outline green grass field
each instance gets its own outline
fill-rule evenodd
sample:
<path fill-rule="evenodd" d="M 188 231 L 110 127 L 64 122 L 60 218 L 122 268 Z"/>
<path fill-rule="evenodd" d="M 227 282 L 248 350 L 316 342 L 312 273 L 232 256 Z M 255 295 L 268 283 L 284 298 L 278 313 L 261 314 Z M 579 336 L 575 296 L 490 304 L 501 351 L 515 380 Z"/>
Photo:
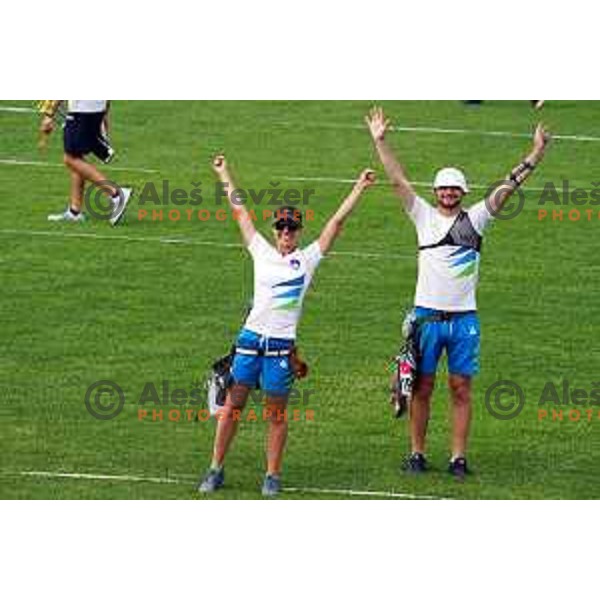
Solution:
<path fill-rule="evenodd" d="M 599 498 L 600 419 L 569 422 L 538 421 L 538 397 L 547 380 L 589 389 L 600 376 L 597 243 L 599 221 L 537 221 L 537 187 L 550 180 L 590 189 L 599 174 L 600 102 L 549 102 L 541 113 L 543 119 L 556 134 L 589 136 L 598 140 L 557 139 L 525 189 L 526 207 L 517 219 L 495 223 L 488 232 L 482 254 L 479 306 L 482 325 L 482 371 L 475 384 L 475 411 L 469 456 L 476 474 L 463 485 L 454 483 L 445 472 L 449 436 L 447 392 L 443 376 L 437 382 L 429 440 L 433 472 L 416 480 L 401 473 L 399 464 L 408 446 L 406 422 L 393 420 L 387 402 L 387 361 L 397 348 L 402 311 L 411 304 L 416 278 L 415 232 L 384 180 L 365 196 L 330 258 L 321 265 L 307 298 L 298 342 L 313 371 L 300 388 L 310 390 L 314 421 L 292 422 L 284 473 L 285 498 L 344 498 L 343 489 L 450 498 Z M 35 114 L 0 111 L 0 269 L 2 289 L 0 300 L 0 498 L 197 498 L 192 484 L 208 464 L 215 423 L 138 420 L 137 400 L 146 382 L 169 381 L 171 388 L 189 389 L 231 342 L 252 289 L 252 264 L 242 247 L 234 221 L 139 221 L 135 198 L 124 223 L 116 229 L 99 220 L 76 225 L 48 224 L 47 215 L 65 208 L 69 181 L 61 162 L 61 135 L 54 134 L 47 157 L 37 154 Z M 345 181 L 375 162 L 363 120 L 368 102 L 119 102 L 113 104 L 113 140 L 119 155 L 106 174 L 139 190 L 148 180 L 190 190 L 192 182 L 203 181 L 204 207 L 214 212 L 210 156 L 225 149 L 241 187 L 314 188 L 315 221 L 305 229 L 305 242 L 311 241 L 350 187 Z M 454 102 L 385 102 L 383 106 L 397 125 L 473 132 L 396 131 L 389 137 L 416 182 L 430 181 L 436 168 L 452 163 L 465 169 L 472 183 L 484 185 L 503 177 L 530 147 L 528 138 L 481 134 L 494 131 L 528 133 L 538 117 L 525 102 L 489 102 L 476 109 Z M 227 462 L 227 487 L 218 497 L 257 499 L 263 473 L 265 423 L 244 423 Z M 518 419 L 496 421 L 484 408 L 484 391 L 499 378 L 518 381 L 528 400 Z M 89 384 L 104 379 L 117 381 L 128 397 L 123 411 L 115 420 L 101 421 L 90 417 L 83 402 Z M 79 479 L 30 474 L 34 472 L 119 476 L 123 479 Z M 0 107 L 28 106 L 32 103 L 3 101 Z M 468 203 L 478 200 L 476 188 Z"/>

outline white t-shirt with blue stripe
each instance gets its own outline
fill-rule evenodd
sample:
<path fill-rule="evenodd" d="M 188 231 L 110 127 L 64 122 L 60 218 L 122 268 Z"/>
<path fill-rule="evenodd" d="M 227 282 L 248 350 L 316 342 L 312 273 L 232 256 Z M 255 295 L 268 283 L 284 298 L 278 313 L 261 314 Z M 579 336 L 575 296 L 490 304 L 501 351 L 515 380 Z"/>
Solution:
<path fill-rule="evenodd" d="M 246 328 L 258 334 L 269 337 L 285 339 L 295 339 L 298 322 L 301 316 L 303 300 L 322 255 L 318 241 L 303 249 L 298 249 L 284 256 L 260 234 L 256 232 L 248 248 L 254 262 L 254 293 L 253 306 L 245 324 Z"/>
<path fill-rule="evenodd" d="M 418 279 L 415 300 L 415 306 L 447 311 L 465 311 L 476 310 L 476 293 L 479 277 L 479 252 L 472 248 L 444 245 L 419 252 Z M 456 216 L 447 217 L 421 197 L 415 197 L 412 208 L 408 213 L 416 228 L 419 246 L 426 246 L 437 243 L 444 238 L 456 220 Z M 481 236 L 492 218 L 484 200 L 465 209 L 474 228 Z"/>

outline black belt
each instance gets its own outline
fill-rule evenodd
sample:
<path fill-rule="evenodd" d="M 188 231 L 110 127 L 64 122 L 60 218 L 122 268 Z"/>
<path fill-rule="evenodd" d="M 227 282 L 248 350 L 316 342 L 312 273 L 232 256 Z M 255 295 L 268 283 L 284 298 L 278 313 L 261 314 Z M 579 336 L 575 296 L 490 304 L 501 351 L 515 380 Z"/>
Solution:
<path fill-rule="evenodd" d="M 469 311 L 459 311 L 455 312 L 447 311 L 439 311 L 434 314 L 418 318 L 417 320 L 419 323 L 432 322 L 446 322 L 459 317 L 476 314 L 476 311 L 473 310 Z"/>

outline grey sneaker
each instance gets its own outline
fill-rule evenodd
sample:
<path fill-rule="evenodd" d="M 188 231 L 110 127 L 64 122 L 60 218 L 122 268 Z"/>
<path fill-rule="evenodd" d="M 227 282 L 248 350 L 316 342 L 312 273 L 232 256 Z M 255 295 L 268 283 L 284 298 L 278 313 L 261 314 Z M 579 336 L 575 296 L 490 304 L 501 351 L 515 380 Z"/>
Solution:
<path fill-rule="evenodd" d="M 280 493 L 281 489 L 281 481 L 279 476 L 267 474 L 265 477 L 262 488 L 262 495 L 265 497 L 276 497 Z"/>
<path fill-rule="evenodd" d="M 85 221 L 85 214 L 81 213 L 74 215 L 68 207 L 63 213 L 55 214 L 48 215 L 47 219 L 51 222 L 81 222 Z"/>
<path fill-rule="evenodd" d="M 197 489 L 201 493 L 212 493 L 218 490 L 223 487 L 225 479 L 224 470 L 223 468 L 219 469 L 210 469 L 199 484 Z"/>
<path fill-rule="evenodd" d="M 109 221 L 112 226 L 116 226 L 120 221 L 125 213 L 130 199 L 133 191 L 131 188 L 121 188 L 121 195 L 117 199 L 113 199 L 113 213 L 110 218 Z"/>

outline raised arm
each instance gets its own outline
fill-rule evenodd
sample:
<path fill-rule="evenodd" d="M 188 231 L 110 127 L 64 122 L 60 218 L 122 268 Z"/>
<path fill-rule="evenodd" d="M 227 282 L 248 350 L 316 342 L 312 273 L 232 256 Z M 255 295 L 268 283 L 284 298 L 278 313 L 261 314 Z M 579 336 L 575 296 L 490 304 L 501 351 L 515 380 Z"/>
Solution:
<path fill-rule="evenodd" d="M 533 138 L 533 146 L 531 151 L 521 163 L 514 168 L 504 182 L 497 186 L 487 199 L 486 203 L 490 212 L 494 215 L 501 211 L 506 202 L 520 185 L 522 185 L 531 174 L 537 165 L 543 158 L 547 147 L 551 139 L 550 135 L 541 123 L 537 125 Z"/>
<path fill-rule="evenodd" d="M 213 160 L 213 169 L 224 187 L 223 188 L 227 195 L 231 207 L 240 228 L 245 245 L 248 246 L 252 241 L 256 232 L 254 224 L 245 206 L 241 203 L 237 203 L 233 195 L 236 188 L 229 172 L 227 163 L 224 155 L 218 155 Z"/>
<path fill-rule="evenodd" d="M 337 238 L 341 232 L 344 223 L 355 207 L 365 189 L 366 189 L 375 183 L 375 174 L 372 170 L 366 169 L 361 174 L 350 193 L 342 203 L 336 212 L 326 225 L 323 230 L 319 238 L 319 244 L 321 252 L 324 255 L 328 253 Z"/>
<path fill-rule="evenodd" d="M 376 149 L 386 173 L 392 184 L 396 195 L 401 199 L 406 210 L 411 211 L 416 194 L 409 181 L 406 175 L 403 167 L 396 158 L 394 154 L 385 141 L 385 135 L 391 122 L 385 118 L 382 108 L 374 107 L 365 118 L 367 124 Z"/>

